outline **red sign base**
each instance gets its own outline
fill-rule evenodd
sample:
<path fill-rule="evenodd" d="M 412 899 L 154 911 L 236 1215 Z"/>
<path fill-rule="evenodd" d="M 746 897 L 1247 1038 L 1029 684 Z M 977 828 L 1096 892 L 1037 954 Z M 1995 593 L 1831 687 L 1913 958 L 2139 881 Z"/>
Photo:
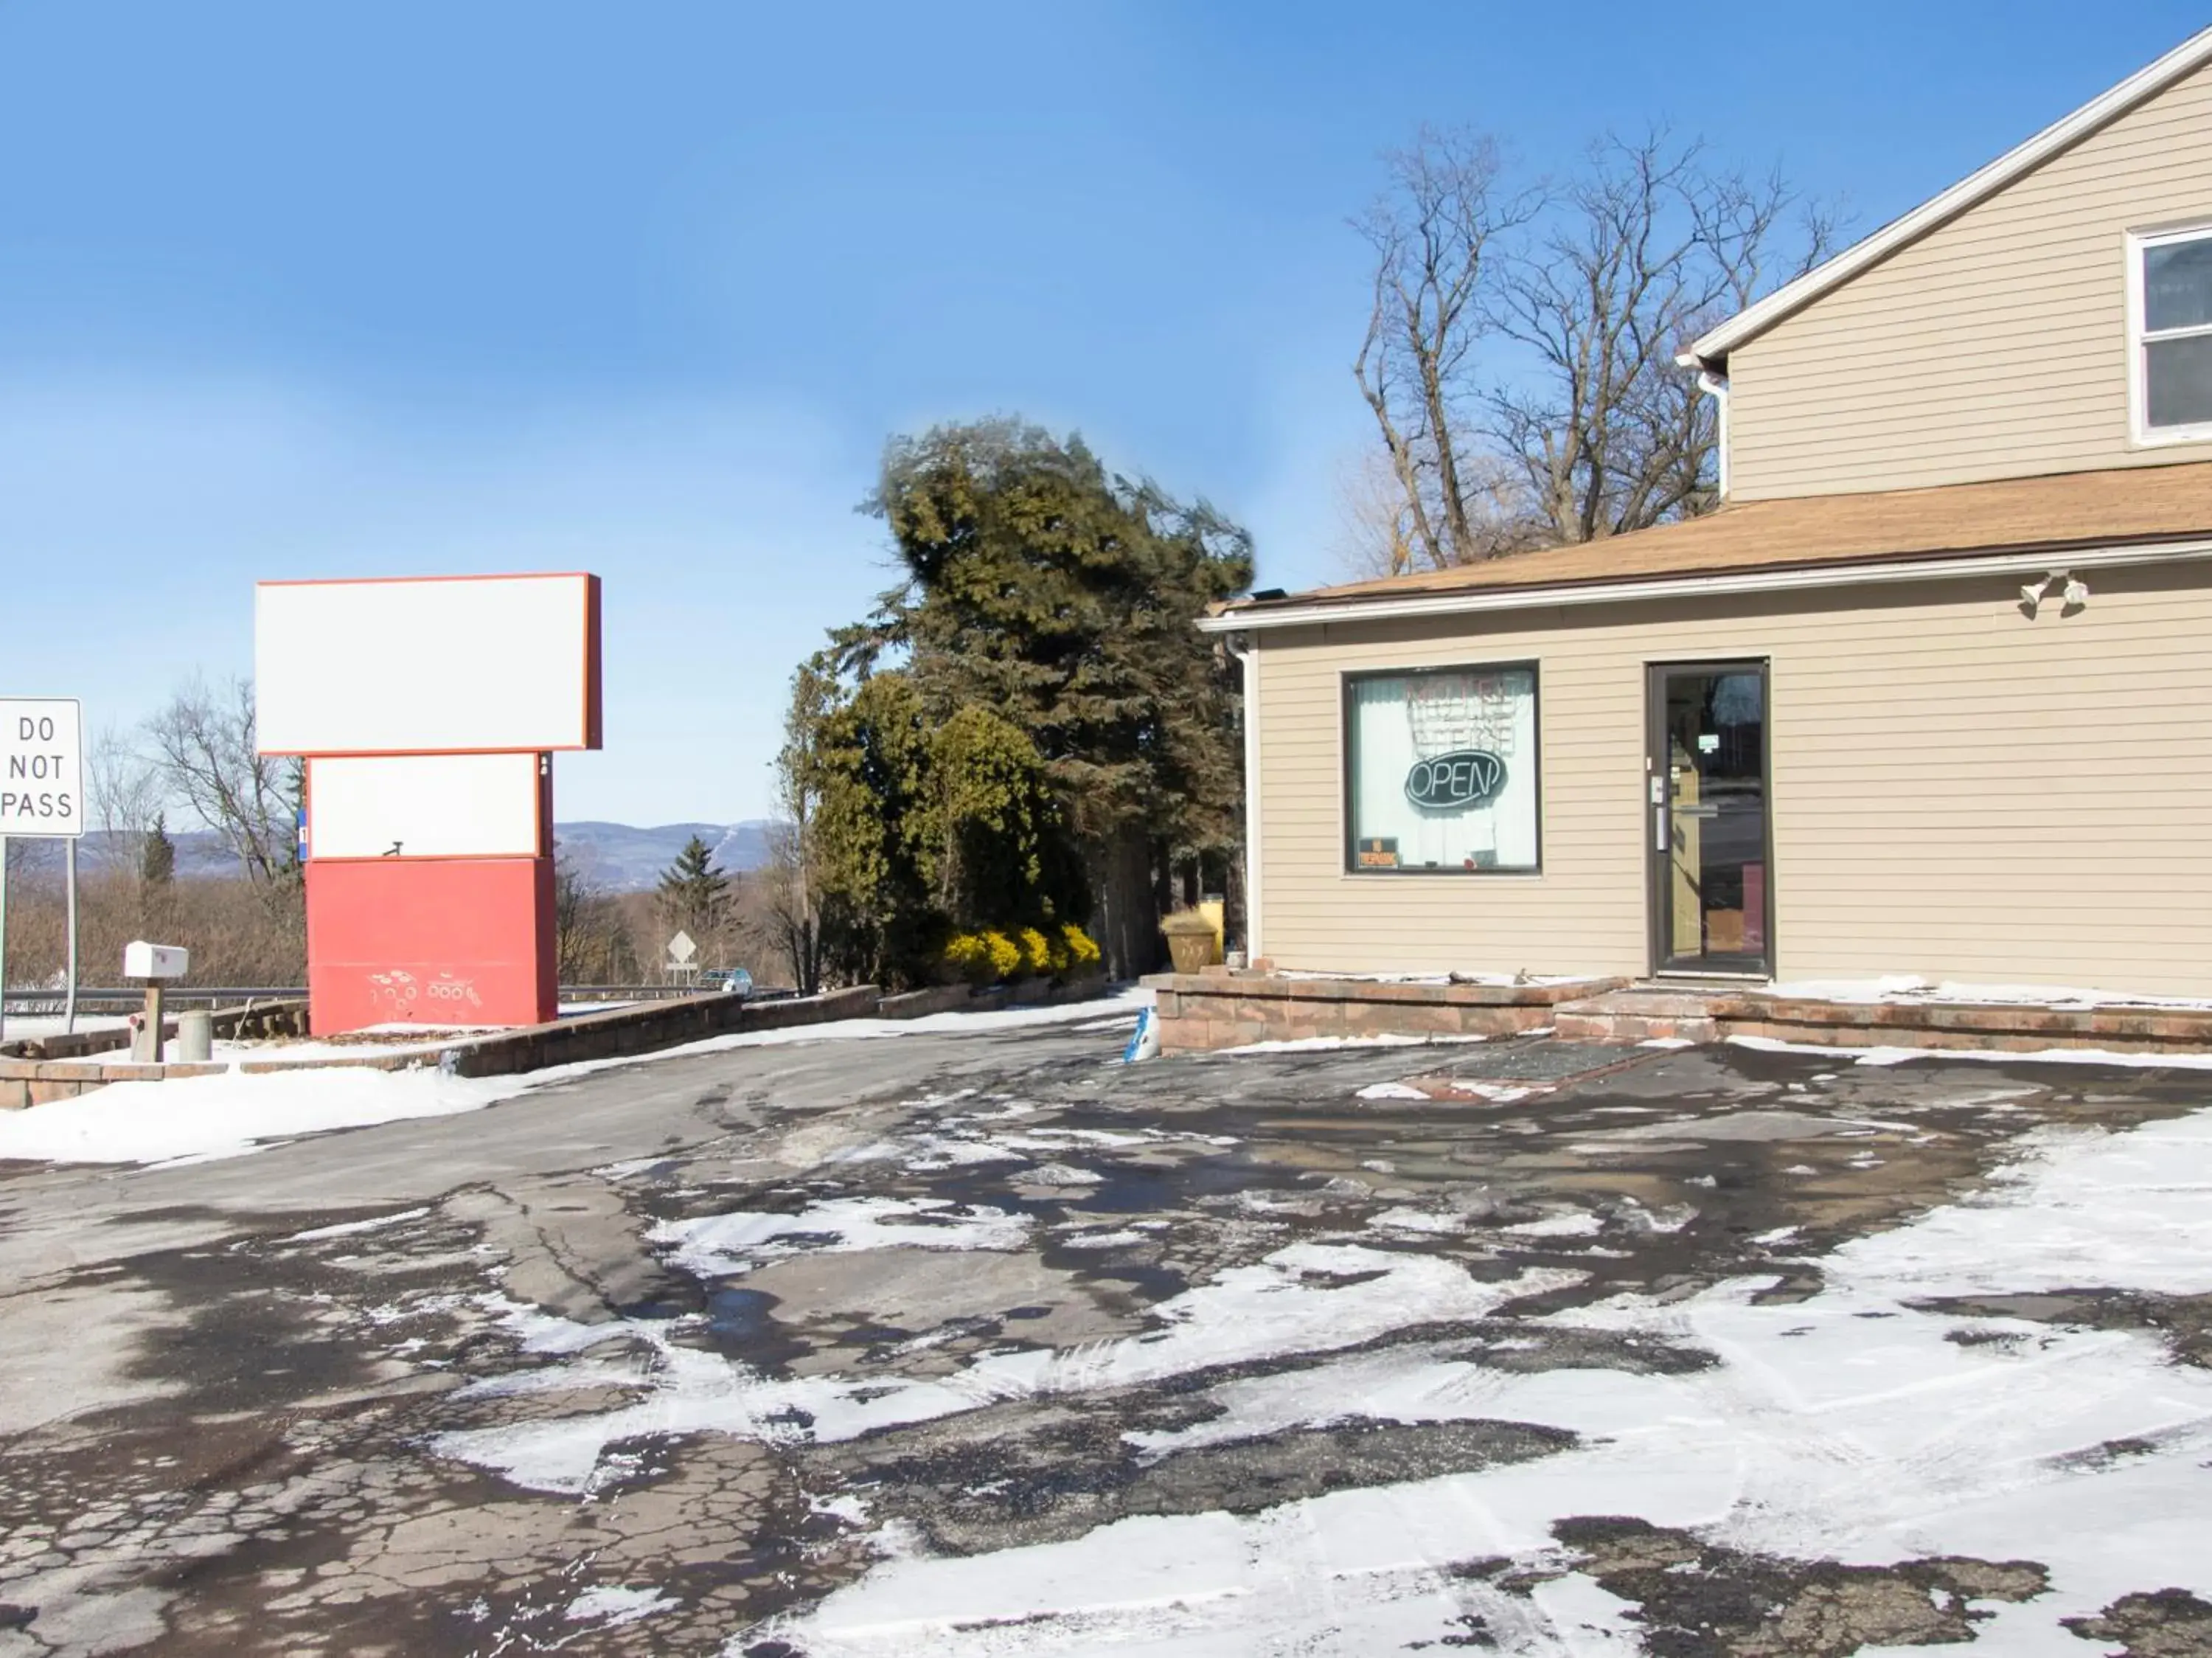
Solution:
<path fill-rule="evenodd" d="M 553 860 L 542 858 L 309 860 L 305 870 L 311 1029 L 317 1036 L 386 1025 L 448 1027 L 474 1025 L 525 1025 L 551 1021 L 557 1015 L 557 962 Z"/>

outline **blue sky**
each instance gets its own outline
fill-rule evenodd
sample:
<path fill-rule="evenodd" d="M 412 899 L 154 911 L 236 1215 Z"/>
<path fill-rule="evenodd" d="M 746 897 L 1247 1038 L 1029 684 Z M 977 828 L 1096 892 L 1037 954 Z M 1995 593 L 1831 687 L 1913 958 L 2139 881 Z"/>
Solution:
<path fill-rule="evenodd" d="M 2161 52 L 2206 21 L 2181 3 L 1705 5 L 1655 32 L 1649 5 L 1197 3 L 769 7 L 724 3 L 272 3 L 0 0 L 0 692 L 81 695 L 93 724 L 138 720 L 185 674 L 249 671 L 252 582 L 258 577 L 587 567 L 606 578 L 607 751 L 560 762 L 559 814 L 647 822 L 761 814 L 790 667 L 890 579 L 878 525 L 854 513 L 887 434 L 999 411 L 1080 429 L 1114 465 L 1210 497 L 1256 533 L 1262 584 L 1299 587 L 1337 575 L 1335 479 L 1370 434 L 1347 368 L 1363 320 L 1363 247 L 1344 222 L 1377 187 L 1379 155 L 1425 120 L 1486 127 L 1537 172 L 1565 168 L 1594 135 L 1663 120 L 1745 165 L 1779 161 L 1803 189 L 1846 199 L 1863 230 L 1907 208 Z"/>

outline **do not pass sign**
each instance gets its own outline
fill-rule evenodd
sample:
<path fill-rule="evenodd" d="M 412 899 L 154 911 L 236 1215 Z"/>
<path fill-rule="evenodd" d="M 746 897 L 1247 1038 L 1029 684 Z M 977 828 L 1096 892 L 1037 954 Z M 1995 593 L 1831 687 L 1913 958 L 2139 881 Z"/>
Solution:
<path fill-rule="evenodd" d="M 0 698 L 0 835 L 76 838 L 84 832 L 81 707 L 75 698 Z"/>

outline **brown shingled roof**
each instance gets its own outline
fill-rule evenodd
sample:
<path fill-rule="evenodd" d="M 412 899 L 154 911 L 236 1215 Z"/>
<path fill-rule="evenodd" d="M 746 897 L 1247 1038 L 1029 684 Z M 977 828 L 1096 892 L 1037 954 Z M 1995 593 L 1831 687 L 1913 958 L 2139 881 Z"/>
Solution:
<path fill-rule="evenodd" d="M 1990 554 L 2160 541 L 2212 533 L 2212 460 L 2115 469 L 1902 491 L 1733 503 L 1708 515 L 1591 543 L 1554 548 L 1467 565 L 1324 588 L 1274 600 L 1243 601 L 1231 609 L 1384 599 L 1471 590 L 1565 586 L 1942 556 Z"/>

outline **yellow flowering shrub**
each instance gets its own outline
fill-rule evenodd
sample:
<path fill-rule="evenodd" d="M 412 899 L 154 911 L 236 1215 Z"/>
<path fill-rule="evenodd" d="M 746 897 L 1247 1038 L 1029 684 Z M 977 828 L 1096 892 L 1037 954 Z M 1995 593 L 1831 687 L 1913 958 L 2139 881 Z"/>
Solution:
<path fill-rule="evenodd" d="M 1034 927 L 1022 929 L 1016 936 L 1021 954 L 1021 969 L 1031 975 L 1047 975 L 1054 971 L 1050 947 L 1042 932 Z"/>
<path fill-rule="evenodd" d="M 994 982 L 1006 980 L 1015 977 L 1023 966 L 1024 952 L 1015 941 L 1001 931 L 991 929 L 981 935 L 988 952 Z"/>
<path fill-rule="evenodd" d="M 955 935 L 945 946 L 941 960 L 952 973 L 981 987 L 1024 976 L 1055 976 L 1094 966 L 1103 958 L 1099 947 L 1081 928 L 1066 923 L 1048 933 L 1035 928 L 1023 928 L 1012 934 L 994 930 Z"/>
<path fill-rule="evenodd" d="M 977 984 L 990 983 L 994 972 L 990 950 L 982 935 L 972 933 L 957 935 L 946 944 L 943 955 L 944 963 L 957 975 Z"/>

